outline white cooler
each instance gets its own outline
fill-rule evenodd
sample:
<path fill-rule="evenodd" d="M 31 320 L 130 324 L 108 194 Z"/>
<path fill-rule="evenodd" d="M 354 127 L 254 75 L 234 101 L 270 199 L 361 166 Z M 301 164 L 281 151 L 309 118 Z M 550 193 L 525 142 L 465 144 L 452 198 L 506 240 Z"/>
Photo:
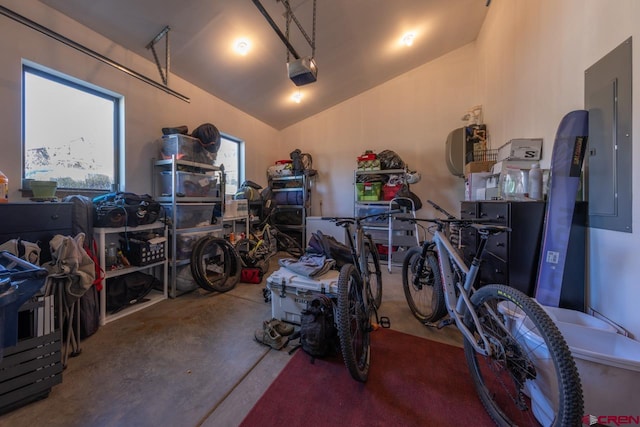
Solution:
<path fill-rule="evenodd" d="M 280 267 L 267 278 L 267 287 L 271 292 L 272 317 L 277 319 L 296 324 L 300 324 L 301 318 L 301 312 L 307 307 L 307 303 L 312 300 L 315 295 L 320 294 L 325 294 L 331 297 L 337 296 L 338 282 L 339 271 L 331 270 L 323 275 L 316 279 L 311 278 L 292 271 L 284 267 Z"/>

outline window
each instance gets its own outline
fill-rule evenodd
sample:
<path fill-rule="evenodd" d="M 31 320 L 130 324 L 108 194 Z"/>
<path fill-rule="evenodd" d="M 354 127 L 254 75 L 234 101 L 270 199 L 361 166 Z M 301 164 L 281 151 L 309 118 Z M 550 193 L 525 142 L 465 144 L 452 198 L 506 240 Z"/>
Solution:
<path fill-rule="evenodd" d="M 118 162 L 120 134 L 119 118 L 121 113 L 121 97 L 81 81 L 50 71 L 23 64 L 23 177 L 29 179 L 57 181 L 58 188 L 80 190 L 110 190 L 119 184 Z"/>
<path fill-rule="evenodd" d="M 221 135 L 221 144 L 217 153 L 215 165 L 219 166 L 224 165 L 226 177 L 226 184 L 225 193 L 228 195 L 235 195 L 244 177 L 244 142 L 228 135 Z"/>

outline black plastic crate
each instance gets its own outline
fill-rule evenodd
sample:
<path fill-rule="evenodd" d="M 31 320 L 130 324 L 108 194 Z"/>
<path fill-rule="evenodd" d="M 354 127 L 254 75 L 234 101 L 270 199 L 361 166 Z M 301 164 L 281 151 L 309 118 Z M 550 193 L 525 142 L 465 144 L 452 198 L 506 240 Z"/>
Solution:
<path fill-rule="evenodd" d="M 131 239 L 119 241 L 123 252 L 131 264 L 135 266 L 143 266 L 166 260 L 166 255 L 165 249 L 166 245 L 166 240 L 159 243 L 150 243 L 149 241 L 130 238 Z"/>

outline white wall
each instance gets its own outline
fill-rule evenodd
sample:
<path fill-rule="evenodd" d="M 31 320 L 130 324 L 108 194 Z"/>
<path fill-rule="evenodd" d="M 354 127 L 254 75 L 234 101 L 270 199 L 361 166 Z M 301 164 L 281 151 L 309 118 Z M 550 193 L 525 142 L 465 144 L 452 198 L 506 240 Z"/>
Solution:
<path fill-rule="evenodd" d="M 463 180 L 451 175 L 445 164 L 445 141 L 450 131 L 464 125 L 460 118 L 469 108 L 479 103 L 476 74 L 469 71 L 476 62 L 475 45 L 470 44 L 396 78 L 282 131 L 282 144 L 286 147 L 297 147 L 312 154 L 314 167 L 320 172 L 314 189 L 312 215 L 352 215 L 354 196 L 353 182 L 357 156 L 369 149 L 379 152 L 385 149 L 393 150 L 412 168 L 422 173 L 422 181 L 410 187 L 421 199 L 425 207 L 420 212 L 426 216 L 434 212 L 425 205 L 428 198 L 454 213 L 459 211 L 459 202 L 464 196 Z"/>
<path fill-rule="evenodd" d="M 505 141 L 517 137 L 544 137 L 542 166 L 548 167 L 556 131 L 561 118 L 569 111 L 584 108 L 584 71 L 632 35 L 634 63 L 640 58 L 640 2 L 633 0 L 529 0 L 523 1 L 493 0 L 477 44 L 480 98 L 484 108 L 484 118 L 494 141 Z M 589 279 L 588 304 L 640 338 L 640 311 L 637 307 L 640 300 L 640 285 L 634 263 L 640 243 L 638 216 L 640 205 L 640 185 L 633 188 L 633 233 L 626 233 L 589 229 Z M 633 103 L 640 106 L 640 92 L 636 83 L 633 90 Z M 633 149 L 633 165 L 640 165 L 640 149 Z M 635 83 L 640 81 L 640 69 L 634 65 L 633 76 Z M 637 128 L 633 136 L 633 146 L 638 147 L 640 132 Z M 634 107 L 633 122 L 638 123 L 640 111 Z M 634 167 L 633 183 L 638 182 L 638 168 Z"/>
<path fill-rule="evenodd" d="M 26 59 L 118 93 L 125 96 L 125 169 L 125 182 L 127 191 L 144 193 L 151 190 L 151 158 L 158 157 L 158 148 L 154 141 L 162 135 L 161 127 L 187 125 L 190 130 L 203 123 L 213 123 L 221 131 L 246 141 L 246 159 L 247 179 L 264 182 L 265 171 L 271 158 L 270 153 L 279 140 L 278 131 L 177 77 L 170 76 L 170 88 L 190 98 L 191 102 L 187 103 L 31 29 L 0 14 L 0 112 L 1 146 L 0 168 L 10 179 L 10 201 L 25 201 L 18 191 L 21 173 L 21 60 Z M 158 82 L 160 77 L 151 56 L 147 59 L 137 56 L 90 30 L 34 0 L 3 0 L 3 6 L 98 52 Z"/>
<path fill-rule="evenodd" d="M 462 125 L 459 118 L 471 106 L 482 103 L 492 148 L 497 148 L 509 139 L 521 137 L 544 137 L 542 167 L 549 167 L 551 149 L 559 121 L 569 111 L 584 108 L 584 70 L 632 35 L 635 39 L 633 56 L 637 59 L 640 46 L 640 2 L 633 0 L 493 0 L 487 18 L 477 41 L 282 131 L 282 145 L 289 148 L 298 147 L 313 154 L 315 167 L 321 171 L 314 194 L 314 215 L 349 215 L 353 208 L 353 173 L 355 157 L 367 149 L 378 151 L 387 148 L 396 151 L 410 166 L 422 172 L 423 181 L 411 188 L 424 200 L 431 198 L 453 212 L 458 212 L 463 193 L 461 180 L 451 176 L 444 165 L 444 141 L 449 131 Z M 589 305 L 623 326 L 636 336 L 640 336 L 640 311 L 636 306 L 640 298 L 640 286 L 632 262 L 640 245 L 637 218 L 635 214 L 632 234 L 590 229 L 588 233 L 589 247 Z M 634 188 L 634 213 L 640 208 L 640 188 Z M 635 150 L 633 164 L 639 165 L 640 150 Z M 633 100 L 640 106 L 638 89 L 634 89 Z M 639 81 L 640 71 L 634 66 L 634 80 Z M 426 208 L 418 213 L 427 216 L 432 212 Z M 636 146 L 640 131 L 632 137 Z M 633 112 L 636 123 L 639 114 L 636 108 Z"/>

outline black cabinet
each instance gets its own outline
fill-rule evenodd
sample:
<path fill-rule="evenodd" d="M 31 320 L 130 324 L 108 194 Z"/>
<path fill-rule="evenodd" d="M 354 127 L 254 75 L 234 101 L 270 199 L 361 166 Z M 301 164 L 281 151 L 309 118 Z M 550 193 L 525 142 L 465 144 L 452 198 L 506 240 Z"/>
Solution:
<path fill-rule="evenodd" d="M 478 285 L 491 284 L 505 284 L 517 289 L 530 296 L 534 297 L 536 286 L 545 216 L 546 203 L 541 201 L 466 201 L 461 203 L 461 218 L 466 219 L 470 218 L 481 219 L 487 222 L 510 227 L 512 231 L 489 237 L 481 266 Z M 560 303 L 561 307 L 584 311 L 585 269 L 585 236 L 586 202 L 576 202 L 563 279 Z M 475 229 L 469 227 L 461 230 L 461 247 L 465 262 L 470 263 L 475 254 L 479 238 Z"/>
<path fill-rule="evenodd" d="M 46 397 L 53 386 L 62 382 L 62 372 L 63 368 L 61 351 L 62 345 L 59 321 L 56 317 L 58 301 L 52 296 L 45 297 L 36 295 L 33 299 L 23 304 L 18 313 L 18 341 L 16 345 L 4 349 L 4 356 L 0 364 L 0 413 L 4 413 L 36 400 Z M 39 242 L 41 249 L 41 264 L 51 260 L 49 242 L 55 234 L 71 235 L 72 203 L 9 203 L 0 205 L 0 243 L 18 237 L 31 242 Z"/>
<path fill-rule="evenodd" d="M 59 234 L 67 235 L 71 233 L 72 203 L 7 203 L 0 205 L 0 244 L 16 237 L 27 241 L 38 242 L 41 248 L 40 264 L 51 261 L 49 242 L 54 235 Z"/>
<path fill-rule="evenodd" d="M 545 203 L 534 201 L 481 201 L 477 202 L 461 202 L 461 217 L 481 219 L 491 223 L 511 227 L 511 232 L 498 234 L 489 238 L 480 271 L 479 285 L 492 283 L 505 284 L 515 288 L 530 296 L 534 294 L 539 259 L 540 245 L 544 219 Z M 479 238 L 474 228 L 463 228 L 461 238 L 464 259 L 467 263 L 471 262 L 476 250 Z"/>

